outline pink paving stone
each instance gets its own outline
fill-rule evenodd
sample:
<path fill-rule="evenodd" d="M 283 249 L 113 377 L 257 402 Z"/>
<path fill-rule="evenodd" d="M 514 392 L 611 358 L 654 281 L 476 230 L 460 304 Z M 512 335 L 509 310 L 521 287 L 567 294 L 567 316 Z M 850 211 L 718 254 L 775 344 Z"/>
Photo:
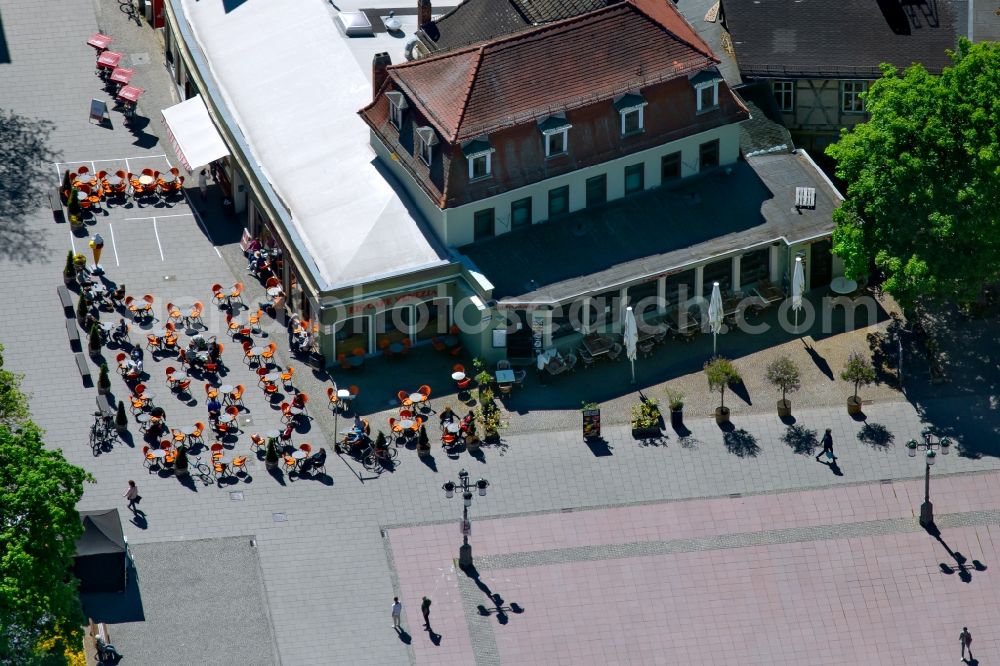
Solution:
<path fill-rule="evenodd" d="M 507 600 L 526 608 L 506 625 L 491 623 L 502 663 L 589 664 L 703 663 L 708 664 L 938 664 L 957 659 L 957 634 L 964 622 L 971 626 L 979 663 L 999 654 L 1000 591 L 993 580 L 1000 561 L 1000 526 L 947 529 L 942 536 L 951 548 L 990 566 L 966 584 L 938 568 L 950 558 L 942 545 L 923 532 L 739 548 L 482 572 L 483 581 Z M 473 541 L 476 556 L 614 543 L 625 543 L 914 516 L 923 497 L 923 483 L 917 481 L 729 499 L 692 501 L 474 522 Z M 464 608 L 452 564 L 460 539 L 456 523 L 391 530 L 389 534 L 404 602 L 404 616 L 419 664 L 465 664 L 475 661 Z M 932 497 L 938 514 L 1000 508 L 1000 474 L 945 477 L 933 480 Z M 434 647 L 420 628 L 419 600 L 426 593 L 433 599 L 432 626 L 444 638 Z"/>

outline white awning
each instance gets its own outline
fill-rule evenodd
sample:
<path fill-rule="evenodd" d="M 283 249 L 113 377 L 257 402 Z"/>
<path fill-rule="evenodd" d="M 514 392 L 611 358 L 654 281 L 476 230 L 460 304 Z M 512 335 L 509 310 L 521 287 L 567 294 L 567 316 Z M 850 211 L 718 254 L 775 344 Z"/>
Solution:
<path fill-rule="evenodd" d="M 208 114 L 204 101 L 200 94 L 179 104 L 162 110 L 163 120 L 170 141 L 182 165 L 190 172 L 230 153 Z"/>

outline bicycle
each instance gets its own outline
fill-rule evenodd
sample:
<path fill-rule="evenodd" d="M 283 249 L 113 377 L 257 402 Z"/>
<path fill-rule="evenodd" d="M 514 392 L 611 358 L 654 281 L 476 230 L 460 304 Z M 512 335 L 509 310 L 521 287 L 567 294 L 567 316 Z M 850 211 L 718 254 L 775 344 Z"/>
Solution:
<path fill-rule="evenodd" d="M 90 444 L 94 457 L 98 456 L 108 442 L 114 439 L 117 435 L 112 415 L 97 410 L 94 414 L 95 419 L 90 430 Z"/>
<path fill-rule="evenodd" d="M 207 463 L 202 462 L 200 456 L 193 456 L 188 453 L 188 465 L 189 473 L 193 476 L 197 476 L 206 486 L 213 484 L 215 480 Z"/>
<path fill-rule="evenodd" d="M 362 459 L 362 463 L 366 470 L 379 473 L 385 469 L 387 463 L 391 464 L 397 455 L 397 449 L 393 446 L 388 446 L 383 449 L 375 449 L 370 440 L 361 455 Z"/>

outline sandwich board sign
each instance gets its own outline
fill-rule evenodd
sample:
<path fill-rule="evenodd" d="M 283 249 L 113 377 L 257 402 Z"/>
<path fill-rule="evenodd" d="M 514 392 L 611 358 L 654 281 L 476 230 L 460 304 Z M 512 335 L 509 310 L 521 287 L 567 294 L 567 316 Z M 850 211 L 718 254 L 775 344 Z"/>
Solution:
<path fill-rule="evenodd" d="M 99 125 L 106 120 L 110 120 L 106 102 L 102 100 L 92 99 L 90 107 L 90 121 L 97 121 Z"/>

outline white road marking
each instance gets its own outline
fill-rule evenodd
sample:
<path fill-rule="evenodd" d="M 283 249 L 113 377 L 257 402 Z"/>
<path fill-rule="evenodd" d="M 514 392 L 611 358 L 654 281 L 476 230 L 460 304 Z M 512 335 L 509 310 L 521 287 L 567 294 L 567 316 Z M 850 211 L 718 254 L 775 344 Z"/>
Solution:
<path fill-rule="evenodd" d="M 194 215 L 199 226 L 207 238 L 210 238 L 210 234 L 204 224 L 196 206 L 192 202 L 186 191 L 183 191 L 185 199 L 190 209 Z M 218 248 L 213 244 L 213 248 L 221 260 L 221 254 Z"/>
<path fill-rule="evenodd" d="M 125 218 L 126 221 L 131 220 L 163 219 L 177 217 L 188 216 L 192 216 L 194 213 L 180 213 L 182 214 L 161 215 L 155 216 L 143 217 Z"/>
<path fill-rule="evenodd" d="M 111 237 L 113 249 L 116 261 L 116 266 L 120 266 L 119 259 L 117 252 L 116 243 L 113 230 L 113 225 L 109 221 L 109 229 Z"/>
<path fill-rule="evenodd" d="M 152 217 L 153 221 L 154 233 L 155 234 L 159 250 L 161 257 L 161 261 L 166 261 L 163 254 L 162 247 L 158 234 L 156 223 L 156 217 Z"/>

